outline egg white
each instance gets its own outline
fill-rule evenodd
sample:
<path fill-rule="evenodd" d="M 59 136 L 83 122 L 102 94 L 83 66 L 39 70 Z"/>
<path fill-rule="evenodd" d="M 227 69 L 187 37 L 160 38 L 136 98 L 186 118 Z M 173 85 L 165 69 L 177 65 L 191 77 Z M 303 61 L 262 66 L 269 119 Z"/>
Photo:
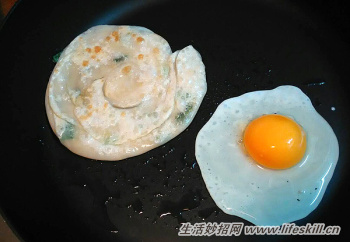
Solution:
<path fill-rule="evenodd" d="M 279 225 L 304 218 L 316 208 L 321 200 L 334 171 L 339 155 L 339 148 L 337 139 L 330 125 L 315 110 L 310 100 L 299 88 L 292 86 L 281 86 L 272 90 L 251 92 L 244 95 L 226 100 L 220 104 L 211 118 L 199 132 L 196 141 L 196 157 L 209 193 L 219 208 L 228 214 L 238 216 L 256 225 Z M 274 170 L 262 167 L 252 160 L 245 151 L 242 139 L 244 130 L 248 123 L 261 115 L 275 113 L 287 116 L 295 120 L 305 130 L 307 137 L 307 148 L 304 158 L 296 165 L 291 168 L 282 170 Z"/>

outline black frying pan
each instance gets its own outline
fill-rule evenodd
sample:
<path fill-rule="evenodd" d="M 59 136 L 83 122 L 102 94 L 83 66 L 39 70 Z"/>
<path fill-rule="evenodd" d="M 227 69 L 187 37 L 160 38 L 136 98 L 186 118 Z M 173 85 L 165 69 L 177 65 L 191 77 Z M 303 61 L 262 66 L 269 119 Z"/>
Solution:
<path fill-rule="evenodd" d="M 197 133 L 209 119 L 219 103 L 228 98 L 256 90 L 271 89 L 284 84 L 294 85 L 302 89 L 311 99 L 317 110 L 332 126 L 340 143 L 340 158 L 333 177 L 318 208 L 304 219 L 295 222 L 298 226 L 308 223 L 322 223 L 342 226 L 341 235 L 329 238 L 324 236 L 316 239 L 338 239 L 348 237 L 349 224 L 347 220 L 348 204 L 346 197 L 349 190 L 349 114 L 347 102 L 349 90 L 347 83 L 349 64 L 349 10 L 342 1 L 229 1 L 138 1 L 92 0 L 78 1 L 58 0 L 42 2 L 22 0 L 6 20 L 0 33 L 1 73 L 1 89 L 2 153 L 0 173 L 0 204 L 3 215 L 19 237 L 26 241 L 174 241 L 187 240 L 213 241 L 232 240 L 284 240 L 301 239 L 296 236 L 282 236 L 276 237 L 258 236 L 181 238 L 177 236 L 181 222 L 240 222 L 249 223 L 237 217 L 224 214 L 215 204 L 207 191 L 194 155 L 194 144 Z M 74 37 L 96 24 L 136 25 L 146 27 L 165 38 L 174 50 L 181 49 L 191 43 L 201 54 L 206 67 L 208 90 L 197 116 L 187 130 L 165 145 L 140 156 L 117 162 L 103 162 L 91 160 L 77 156 L 61 145 L 49 126 L 44 107 L 45 89 L 54 64 L 52 57 L 66 47 Z"/>

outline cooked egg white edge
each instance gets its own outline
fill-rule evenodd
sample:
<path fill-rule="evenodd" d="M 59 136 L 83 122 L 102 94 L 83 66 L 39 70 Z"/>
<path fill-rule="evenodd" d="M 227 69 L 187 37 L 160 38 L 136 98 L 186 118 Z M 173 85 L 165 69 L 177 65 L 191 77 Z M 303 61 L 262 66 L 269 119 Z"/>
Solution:
<path fill-rule="evenodd" d="M 238 97 L 229 99 L 221 103 L 211 118 L 198 133 L 195 146 L 197 160 L 204 180 L 208 190 L 218 207 L 228 214 L 239 216 L 256 225 L 279 225 L 304 218 L 316 208 L 321 200 L 334 171 L 339 155 L 339 148 L 337 139 L 332 129 L 323 117 L 317 113 L 308 97 L 298 88 L 291 86 L 281 86 L 272 90 L 251 92 Z M 248 123 L 260 115 L 276 113 L 292 117 L 298 123 L 303 127 L 307 134 L 307 150 L 303 160 L 293 167 L 285 170 L 272 170 L 260 167 L 246 155 L 238 141 L 242 138 L 243 131 Z M 244 164 L 226 163 L 231 160 L 249 161 Z M 245 112 L 255 105 L 261 106 L 253 113 Z M 304 115 L 312 116 L 312 120 L 305 122 Z M 284 96 L 275 95 L 282 91 L 288 94 Z M 225 127 L 223 133 L 220 129 L 219 122 Z M 239 130 L 238 134 L 233 134 L 235 129 Z M 218 147 L 213 144 L 223 144 Z M 283 192 L 287 189 L 287 193 Z"/>

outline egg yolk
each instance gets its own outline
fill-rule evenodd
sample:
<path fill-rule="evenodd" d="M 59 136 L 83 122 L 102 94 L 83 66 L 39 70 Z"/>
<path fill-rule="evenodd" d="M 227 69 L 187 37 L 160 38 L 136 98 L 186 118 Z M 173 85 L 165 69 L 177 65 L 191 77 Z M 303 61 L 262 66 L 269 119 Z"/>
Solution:
<path fill-rule="evenodd" d="M 303 158 L 306 148 L 306 135 L 302 127 L 296 123 L 293 119 L 277 114 L 272 114 L 270 115 L 264 115 L 250 122 L 244 132 L 243 143 L 248 153 L 256 162 L 265 167 L 273 169 L 284 169 L 289 168 L 295 165 Z"/>

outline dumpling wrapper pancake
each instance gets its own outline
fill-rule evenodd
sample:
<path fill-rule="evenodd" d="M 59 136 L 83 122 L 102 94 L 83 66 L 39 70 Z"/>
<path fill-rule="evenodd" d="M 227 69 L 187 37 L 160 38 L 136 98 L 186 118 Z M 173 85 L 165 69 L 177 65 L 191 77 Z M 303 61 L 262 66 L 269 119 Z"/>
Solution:
<path fill-rule="evenodd" d="M 134 156 L 139 155 L 163 144 L 176 136 L 188 127 L 195 115 L 206 92 L 206 85 L 205 68 L 199 53 L 191 46 L 172 53 L 170 46 L 162 37 L 143 27 L 129 26 L 116 26 L 102 25 L 91 28 L 74 39 L 62 53 L 50 78 L 46 94 L 46 108 L 49 121 L 52 128 L 62 143 L 73 152 L 84 157 L 101 160 L 119 160 Z"/>

